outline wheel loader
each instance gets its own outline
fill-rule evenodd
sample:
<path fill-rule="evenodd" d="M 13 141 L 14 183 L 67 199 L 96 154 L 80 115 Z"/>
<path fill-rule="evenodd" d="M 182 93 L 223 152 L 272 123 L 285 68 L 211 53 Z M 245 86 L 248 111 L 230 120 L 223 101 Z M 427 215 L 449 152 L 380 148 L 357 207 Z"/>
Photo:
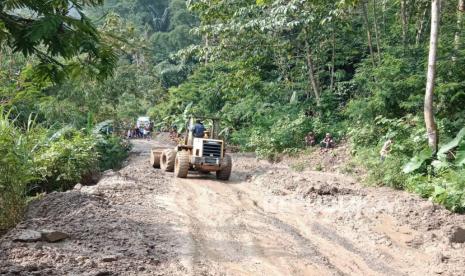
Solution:
<path fill-rule="evenodd" d="M 230 156 L 225 153 L 225 144 L 224 140 L 220 139 L 218 134 L 219 128 L 219 120 L 215 118 L 197 117 L 191 117 L 187 124 L 184 140 L 177 145 L 174 149 L 152 148 L 150 161 L 153 168 L 160 168 L 168 172 L 174 172 L 175 176 L 179 178 L 187 178 L 189 171 L 197 171 L 203 174 L 207 174 L 215 171 L 217 179 L 225 181 L 230 179 L 232 167 L 232 160 Z M 211 128 L 205 131 L 204 137 L 200 138 L 194 137 L 194 122 L 198 120 L 211 121 Z"/>

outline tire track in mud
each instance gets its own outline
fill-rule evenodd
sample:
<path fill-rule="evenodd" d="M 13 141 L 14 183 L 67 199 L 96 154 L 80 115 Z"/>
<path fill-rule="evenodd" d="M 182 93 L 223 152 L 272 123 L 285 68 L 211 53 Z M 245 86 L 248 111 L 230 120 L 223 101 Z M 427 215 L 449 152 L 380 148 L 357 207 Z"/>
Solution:
<path fill-rule="evenodd" d="M 356 240 L 352 241 L 341 235 L 327 226 L 318 222 L 316 218 L 310 218 L 303 216 L 298 212 L 293 216 L 288 214 L 277 214 L 266 212 L 259 202 L 264 201 L 257 193 L 242 183 L 237 181 L 232 184 L 227 184 L 215 181 L 208 178 L 199 178 L 195 177 L 183 180 L 174 180 L 174 185 L 178 185 L 180 190 L 189 191 L 190 204 L 188 208 L 183 208 L 189 215 L 191 222 L 199 235 L 204 236 L 221 231 L 228 238 L 247 240 L 254 240 L 254 248 L 248 251 L 259 252 L 259 257 L 274 265 L 275 273 L 280 270 L 279 263 L 272 259 L 267 252 L 274 251 L 260 245 L 265 243 L 277 245 L 289 255 L 284 269 L 281 273 L 303 274 L 304 268 L 312 265 L 317 267 L 314 271 L 324 268 L 325 273 L 335 275 L 361 274 L 376 275 L 403 275 L 404 273 L 382 260 L 377 260 L 374 256 L 374 252 L 363 250 L 354 244 Z M 225 249 L 236 249 L 231 253 L 226 250 L 221 253 L 212 253 L 209 249 L 212 245 L 203 239 L 196 243 L 198 259 L 222 262 L 226 260 L 240 262 L 245 258 L 249 257 L 246 248 L 237 247 L 235 243 L 231 243 L 229 247 L 225 241 Z M 213 229 L 208 227 L 208 220 L 212 220 L 212 215 L 206 214 L 202 206 L 224 211 L 223 218 L 216 224 L 223 224 L 223 229 Z M 243 227 L 231 230 L 232 221 Z M 242 256 L 234 258 L 234 254 L 238 254 Z M 276 240 L 285 241 L 280 244 Z"/>
<path fill-rule="evenodd" d="M 290 224 L 285 222 L 277 217 L 271 215 L 266 213 L 264 209 L 258 204 L 257 200 L 250 198 L 251 193 L 240 189 L 230 188 L 238 195 L 237 198 L 245 205 L 249 205 L 249 208 L 254 209 L 255 213 L 260 217 L 266 225 L 272 226 L 283 231 L 285 233 L 291 236 L 301 248 L 300 249 L 300 257 L 309 259 L 327 268 L 331 271 L 336 275 L 348 275 L 337 267 L 325 256 L 319 251 L 317 246 L 310 239 L 306 237 L 295 227 Z M 247 204 L 248 202 L 252 202 L 252 204 Z"/>
<path fill-rule="evenodd" d="M 345 238 L 341 236 L 334 231 L 327 227 L 319 223 L 315 222 L 311 226 L 311 230 L 315 233 L 329 241 L 334 242 L 341 246 L 348 251 L 353 253 L 361 257 L 368 267 L 375 271 L 386 274 L 391 275 L 403 275 L 405 274 L 400 272 L 373 258 L 373 255 L 354 246 L 355 245 Z"/>
<path fill-rule="evenodd" d="M 303 236 L 299 229 L 277 218 L 265 213 L 255 200 L 252 200 L 247 192 L 235 189 L 231 186 L 205 179 L 175 180 L 183 191 L 179 194 L 189 194 L 186 199 L 189 204 L 181 207 L 188 215 L 192 229 L 195 249 L 193 249 L 194 267 L 201 259 L 216 262 L 235 262 L 239 264 L 248 258 L 256 258 L 261 265 L 256 267 L 254 273 L 260 272 L 278 273 L 284 275 L 300 275 L 324 273 L 334 275 L 346 275 L 325 256 L 318 251 L 318 247 L 308 238 Z M 200 206 L 209 206 L 213 208 L 226 211 L 218 224 L 224 224 L 220 230 L 209 226 L 205 220 L 212 220 L 211 215 L 205 213 Z M 211 244 L 206 237 L 218 235 L 220 231 L 225 244 Z M 210 248 L 215 246 L 221 248 L 221 253 Z"/>
<path fill-rule="evenodd" d="M 353 253 L 358 260 L 351 260 L 351 265 L 355 265 L 356 271 L 352 270 L 351 273 L 368 273 L 367 269 L 371 270 L 371 273 L 376 273 L 392 275 L 402 275 L 404 274 L 392 268 L 383 262 L 375 260 L 371 254 L 358 248 L 351 242 L 347 239 L 341 236 L 334 231 L 313 219 L 307 221 L 303 219 L 294 225 L 290 222 L 271 215 L 265 212 L 265 210 L 258 205 L 256 200 L 248 198 L 247 200 L 252 201 L 257 208 L 259 213 L 271 224 L 281 228 L 287 233 L 292 233 L 296 240 L 299 240 L 301 244 L 307 245 L 308 257 L 314 258 L 317 257 L 322 258 L 323 264 L 337 272 L 338 275 L 347 275 L 347 272 L 344 272 L 349 266 L 346 261 L 346 266 L 342 270 L 336 265 L 332 263 L 330 254 L 326 254 L 332 249 L 336 252 L 340 251 L 343 259 L 346 259 L 350 256 L 343 254 L 345 249 L 348 253 Z M 251 189 L 247 193 L 243 190 L 248 188 L 242 187 L 238 190 L 238 194 L 256 195 Z M 318 239 L 327 241 L 323 246 L 314 242 Z M 367 265 L 365 269 L 358 265 L 356 261 L 360 261 Z M 301 231 L 298 227 L 302 229 L 310 228 L 310 231 Z M 341 259 L 337 255 L 336 259 Z"/>

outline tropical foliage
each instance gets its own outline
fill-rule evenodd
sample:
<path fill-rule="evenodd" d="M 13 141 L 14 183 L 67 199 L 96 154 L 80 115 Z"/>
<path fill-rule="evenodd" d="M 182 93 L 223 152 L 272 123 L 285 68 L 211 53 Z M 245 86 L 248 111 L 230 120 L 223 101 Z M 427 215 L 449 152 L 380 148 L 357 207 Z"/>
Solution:
<path fill-rule="evenodd" d="M 200 24 L 192 30 L 202 38 L 202 43 L 181 53 L 192 53 L 199 62 L 194 71 L 181 85 L 169 89 L 168 95 L 150 111 L 155 118 L 162 119 L 181 112 L 189 104 L 193 113 L 220 114 L 223 119 L 225 131 L 232 142 L 247 150 L 254 150 L 262 157 L 273 159 L 282 152 L 291 152 L 303 146 L 303 134 L 311 130 L 320 137 L 329 131 L 338 138 L 348 138 L 360 160 L 369 170 L 371 183 L 409 189 L 443 204 L 454 210 L 461 210 L 464 206 L 463 189 L 458 178 L 463 172 L 461 130 L 464 124 L 463 103 L 464 84 L 462 80 L 464 59 L 463 38 L 463 1 L 442 1 L 437 53 L 434 110 L 441 145 L 437 153 L 429 149 L 423 112 L 432 5 L 430 1 L 304 1 L 300 0 L 252 1 L 239 0 L 229 1 L 190 1 L 189 7 L 200 18 Z M 389 157 L 383 163 L 378 152 L 388 138 L 394 141 Z"/>
<path fill-rule="evenodd" d="M 92 133 L 93 127 L 110 119 L 119 130 L 131 127 L 137 116 L 147 114 L 160 126 L 181 125 L 190 114 L 219 116 L 222 120 L 222 135 L 243 150 L 256 152 L 260 158 L 278 159 L 281 154 L 297 152 L 304 147 L 304 135 L 312 130 L 320 140 L 328 131 L 339 141 L 347 141 L 352 145 L 354 156 L 368 169 L 368 183 L 410 190 L 457 211 L 465 211 L 464 157 L 465 91 L 465 50 L 463 46 L 463 0 L 443 0 L 439 13 L 433 12 L 439 0 L 310 1 L 302 0 L 231 0 L 227 1 L 197 0 L 109 0 L 39 1 L 11 0 L 0 3 L 0 58 L 1 149 L 3 155 L 0 204 L 12 211 L 0 213 L 0 220 L 9 225 L 19 217 L 26 197 L 36 192 L 69 188 L 98 165 L 102 170 L 118 167 L 126 155 L 127 146 L 120 138 Z M 427 78 L 430 31 L 435 30 L 432 15 L 440 15 L 435 78 Z M 425 120 L 424 109 L 435 119 L 439 141 L 438 151 L 428 145 L 432 125 Z M 380 160 L 379 151 L 388 138 L 394 142 L 385 161 Z M 434 87 L 433 108 L 426 108 L 424 97 L 433 91 L 425 89 L 427 80 Z"/>
<path fill-rule="evenodd" d="M 0 3 L 0 44 L 6 44 L 16 52 L 20 52 L 25 56 L 35 56 L 38 60 L 36 65 L 38 72 L 51 76 L 55 80 L 61 80 L 68 71 L 80 71 L 84 68 L 98 78 L 103 78 L 111 74 L 116 58 L 112 49 L 102 41 L 97 30 L 90 20 L 82 10 L 86 7 L 90 7 L 102 4 L 103 0 L 69 0 L 49 1 L 7 0 Z"/>

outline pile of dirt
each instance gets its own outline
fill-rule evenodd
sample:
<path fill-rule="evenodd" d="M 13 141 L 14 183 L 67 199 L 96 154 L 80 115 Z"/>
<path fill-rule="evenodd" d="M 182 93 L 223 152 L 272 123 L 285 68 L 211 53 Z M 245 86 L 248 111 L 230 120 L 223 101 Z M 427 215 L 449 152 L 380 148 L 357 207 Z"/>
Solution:
<path fill-rule="evenodd" d="M 332 174 L 330 178 L 328 173 L 304 171 L 306 172 L 295 173 L 289 170 L 275 169 L 269 169 L 267 172 L 252 179 L 255 185 L 258 185 L 276 195 L 293 195 L 302 198 L 313 198 L 321 196 L 355 195 L 360 195 L 361 193 L 360 189 L 353 186 L 354 180 L 342 175 Z"/>
<path fill-rule="evenodd" d="M 277 163 L 269 162 L 265 160 L 258 160 L 254 154 L 234 154 L 234 168 L 235 174 L 241 176 L 243 180 L 258 186 L 276 195 L 293 195 L 302 198 L 321 196 L 354 195 L 362 195 L 361 188 L 356 184 L 357 180 L 348 175 L 336 172 L 326 172 L 312 169 L 311 165 L 298 170 L 295 169 L 296 164 L 318 164 L 325 163 L 327 171 L 337 171 L 341 168 L 343 163 L 350 159 L 348 152 L 348 148 L 344 146 L 338 148 L 331 152 L 326 153 L 314 151 L 308 155 L 302 154 L 297 157 L 288 157 Z"/>
<path fill-rule="evenodd" d="M 295 171 L 310 171 L 333 172 L 357 175 L 363 175 L 364 171 L 352 162 L 352 152 L 348 143 L 341 143 L 336 148 L 330 149 L 324 149 L 317 147 L 310 147 L 298 155 L 296 156 L 288 156 L 283 158 L 283 162 L 289 165 L 290 168 Z"/>
<path fill-rule="evenodd" d="M 144 275 L 157 275 L 160 270 L 168 271 L 172 269 L 179 271 L 177 259 L 173 254 L 172 246 L 176 246 L 176 232 L 166 217 L 167 211 L 156 203 L 158 197 L 168 192 L 171 176 L 155 170 L 149 166 L 146 154 L 152 145 L 151 141 L 138 141 L 134 148 L 128 165 L 118 172 L 108 171 L 104 173 L 100 182 L 93 186 L 83 186 L 78 184 L 73 191 L 51 193 L 31 203 L 28 207 L 24 220 L 0 239 L 0 275 L 115 275 L 119 274 Z M 34 234 L 51 232 L 64 234 L 53 244 L 41 238 L 34 238 Z M 168 247 L 165 241 L 170 241 Z"/>

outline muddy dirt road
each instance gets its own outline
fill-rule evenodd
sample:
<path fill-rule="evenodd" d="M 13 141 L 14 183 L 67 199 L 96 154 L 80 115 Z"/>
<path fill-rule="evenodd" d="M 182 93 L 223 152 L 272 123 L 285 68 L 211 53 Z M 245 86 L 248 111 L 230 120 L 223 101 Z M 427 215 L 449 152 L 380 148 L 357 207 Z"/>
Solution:
<path fill-rule="evenodd" d="M 150 147 L 168 144 L 165 138 L 153 142 L 136 141 L 132 156 L 125 167 L 117 172 L 107 172 L 97 185 L 88 187 L 77 186 L 73 191 L 50 194 L 31 204 L 25 220 L 0 240 L 0 274 L 13 275 L 465 275 L 465 219 L 431 203 L 406 193 L 385 188 L 364 188 L 354 178 L 335 172 L 321 172 L 308 169 L 301 172 L 294 172 L 287 161 L 276 164 L 256 160 L 252 155 L 238 154 L 233 155 L 234 168 L 231 182 L 218 182 L 213 175 L 192 175 L 187 179 L 175 179 L 171 174 L 149 168 L 148 157 Z M 69 234 L 69 238 L 57 243 L 41 241 L 16 241 L 30 231 L 56 230 Z"/>

